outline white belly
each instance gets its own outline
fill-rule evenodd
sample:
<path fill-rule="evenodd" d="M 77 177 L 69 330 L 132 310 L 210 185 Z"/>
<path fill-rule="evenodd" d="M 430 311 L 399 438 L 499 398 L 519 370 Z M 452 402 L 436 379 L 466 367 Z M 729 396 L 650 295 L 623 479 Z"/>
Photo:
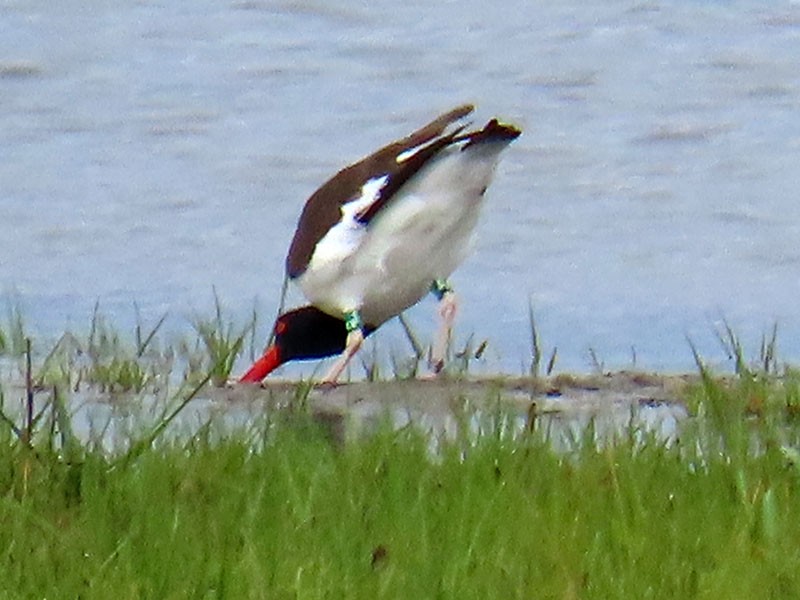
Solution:
<path fill-rule="evenodd" d="M 307 269 L 297 280 L 309 302 L 338 317 L 348 311 L 360 309 L 364 322 L 377 326 L 419 301 L 429 290 L 433 280 L 447 278 L 468 255 L 486 187 L 489 185 L 501 146 L 487 145 L 474 152 L 449 151 L 408 182 L 386 208 L 365 228 L 349 214 L 318 243 Z"/>

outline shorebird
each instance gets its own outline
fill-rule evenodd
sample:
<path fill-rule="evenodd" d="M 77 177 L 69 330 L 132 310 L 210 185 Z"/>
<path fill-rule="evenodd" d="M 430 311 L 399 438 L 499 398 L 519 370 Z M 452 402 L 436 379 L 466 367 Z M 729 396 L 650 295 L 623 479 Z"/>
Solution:
<path fill-rule="evenodd" d="M 431 367 L 437 373 L 443 368 L 446 343 L 457 311 L 456 297 L 447 279 L 468 254 L 483 200 L 503 149 L 521 134 L 521 130 L 492 118 L 483 128 L 469 131 L 465 119 L 474 109 L 468 104 L 445 113 L 418 130 L 339 171 L 308 199 L 302 212 L 286 259 L 286 275 L 299 286 L 310 304 L 279 315 L 275 323 L 273 340 L 259 360 L 240 378 L 240 382 L 259 382 L 278 366 L 289 361 L 340 355 L 321 382 L 334 384 L 365 339 L 382 324 L 418 302 L 430 291 L 438 299 L 441 324 L 431 354 Z"/>

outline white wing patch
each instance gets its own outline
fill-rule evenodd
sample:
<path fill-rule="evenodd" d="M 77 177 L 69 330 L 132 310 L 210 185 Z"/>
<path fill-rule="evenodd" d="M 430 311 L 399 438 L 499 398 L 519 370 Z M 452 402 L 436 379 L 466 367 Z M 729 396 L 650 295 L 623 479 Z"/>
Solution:
<path fill-rule="evenodd" d="M 356 224 L 355 218 L 357 214 L 366 209 L 379 199 L 381 191 L 386 184 L 389 178 L 389 174 L 385 174 L 370 179 L 361 186 L 361 195 L 346 203 L 341 206 L 342 218 L 342 222 L 347 224 L 351 221 Z"/>
<path fill-rule="evenodd" d="M 430 141 L 410 148 L 405 150 L 397 155 L 395 159 L 397 164 L 401 164 L 411 158 L 419 152 L 430 144 Z"/>
<path fill-rule="evenodd" d="M 442 136 L 440 136 L 428 141 L 407 149 L 397 155 L 395 160 L 398 165 L 407 161 L 420 152 L 438 142 Z"/>
<path fill-rule="evenodd" d="M 438 142 L 444 137 L 448 135 L 452 132 L 455 133 L 463 129 L 471 123 L 459 124 L 456 122 L 450 124 L 444 132 L 434 138 L 407 149 L 399 153 L 395 158 L 396 163 L 399 165 L 407 161 L 420 152 Z"/>
<path fill-rule="evenodd" d="M 365 225 L 357 221 L 357 215 L 379 199 L 381 191 L 390 177 L 387 174 L 369 180 L 362 186 L 360 195 L 340 207 L 342 215 L 341 220 L 333 226 L 317 244 L 309 266 L 310 271 L 328 264 L 337 269 L 341 268 L 341 262 L 346 260 L 358 250 L 366 233 Z"/>

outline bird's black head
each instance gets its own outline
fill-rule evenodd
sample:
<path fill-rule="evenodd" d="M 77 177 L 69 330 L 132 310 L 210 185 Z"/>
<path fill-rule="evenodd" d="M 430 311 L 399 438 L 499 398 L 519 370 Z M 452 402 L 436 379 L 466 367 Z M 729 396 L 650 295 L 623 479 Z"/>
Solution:
<path fill-rule="evenodd" d="M 322 358 L 340 353 L 344 350 L 347 336 L 344 320 L 332 316 L 312 306 L 305 306 L 280 315 L 276 321 L 274 328 L 275 338 L 274 345 L 279 348 L 284 362 L 295 360 Z"/>
<path fill-rule="evenodd" d="M 344 351 L 347 337 L 345 322 L 341 319 L 330 315 L 313 306 L 304 306 L 280 315 L 274 326 L 274 341 L 266 350 L 264 354 L 239 381 L 246 382 L 259 382 L 277 367 L 289 361 L 322 358 L 338 354 Z M 375 328 L 367 325 L 365 332 L 368 336 Z"/>

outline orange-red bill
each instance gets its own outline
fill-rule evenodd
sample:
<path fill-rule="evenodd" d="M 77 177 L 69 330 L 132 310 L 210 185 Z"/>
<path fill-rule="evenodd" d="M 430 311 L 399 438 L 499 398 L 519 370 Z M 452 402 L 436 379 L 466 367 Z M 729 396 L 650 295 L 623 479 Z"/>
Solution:
<path fill-rule="evenodd" d="M 276 368 L 282 364 L 279 350 L 277 346 L 273 345 L 266 350 L 263 356 L 254 363 L 251 367 L 240 379 L 240 383 L 259 383 Z"/>

